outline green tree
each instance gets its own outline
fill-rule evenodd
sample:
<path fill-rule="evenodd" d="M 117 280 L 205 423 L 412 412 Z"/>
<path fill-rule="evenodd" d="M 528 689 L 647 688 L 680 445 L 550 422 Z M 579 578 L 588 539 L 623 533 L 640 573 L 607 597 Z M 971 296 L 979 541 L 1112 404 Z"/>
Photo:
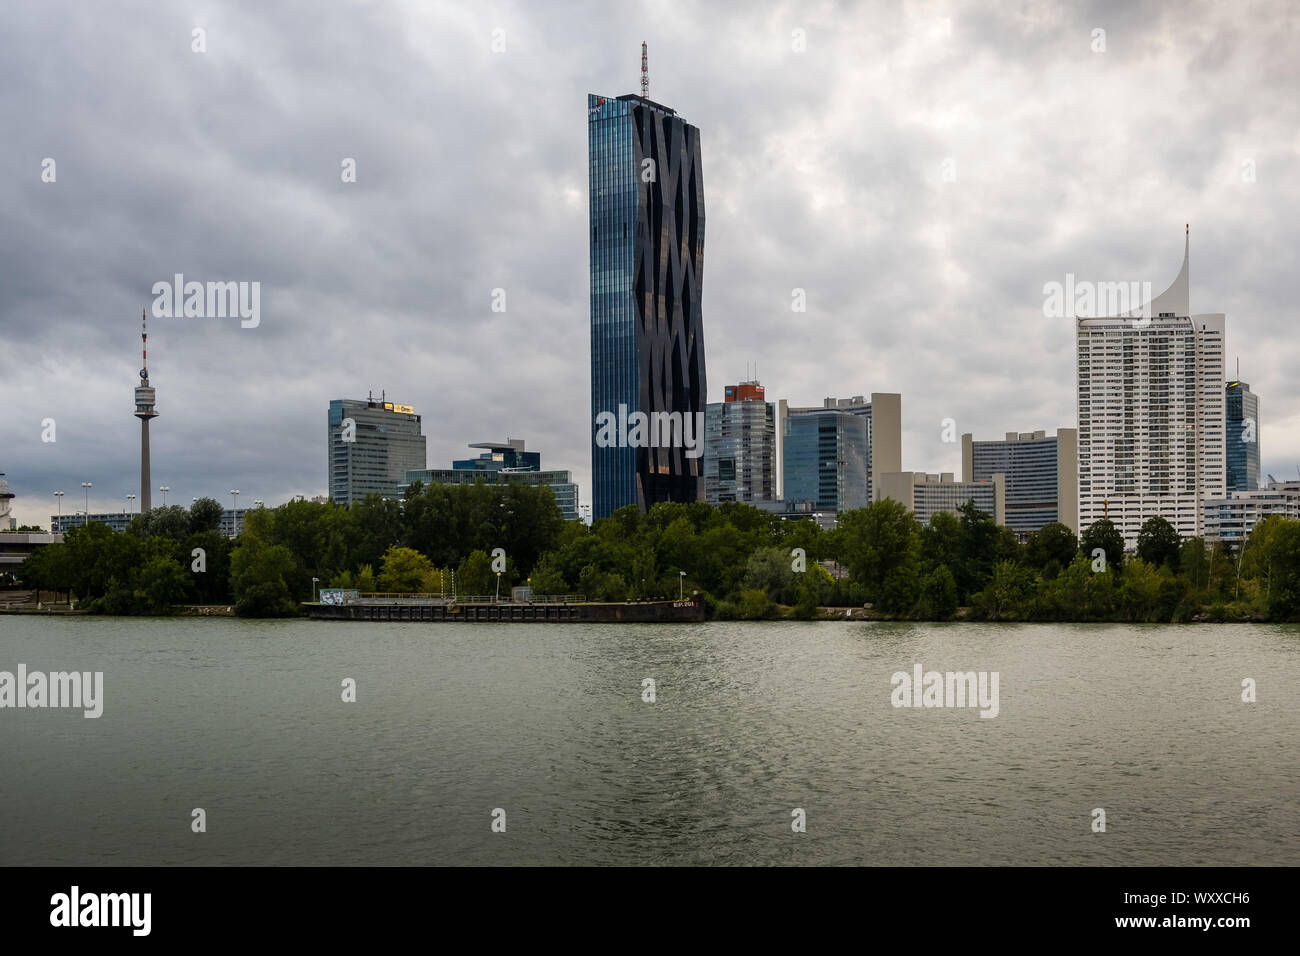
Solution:
<path fill-rule="evenodd" d="M 627 584 L 623 577 L 616 573 L 603 571 L 594 565 L 588 565 L 582 569 L 579 579 L 579 591 L 590 601 L 621 601 L 626 600 L 628 592 Z"/>
<path fill-rule="evenodd" d="M 919 527 L 914 517 L 902 504 L 891 499 L 884 499 L 865 508 L 843 513 L 835 533 L 835 548 L 840 561 L 848 567 L 855 581 L 863 585 L 871 601 L 884 613 L 906 613 L 914 607 L 918 589 L 916 579 L 919 563 Z"/>
<path fill-rule="evenodd" d="M 232 589 L 235 601 L 235 614 L 246 617 L 282 617 L 296 615 L 297 609 L 287 581 L 296 568 L 292 552 L 283 545 L 269 545 L 254 534 L 242 535 L 231 557 Z"/>
<path fill-rule="evenodd" d="M 940 564 L 934 567 L 924 579 L 913 616 L 920 620 L 935 621 L 949 621 L 955 614 L 958 608 L 958 598 L 956 582 L 951 570 L 945 565 Z"/>
<path fill-rule="evenodd" d="M 768 619 L 775 616 L 775 608 L 766 591 L 759 589 L 741 590 L 739 595 L 738 606 L 741 618 L 747 620 L 757 620 Z"/>
<path fill-rule="evenodd" d="M 158 536 L 168 537 L 178 543 L 183 542 L 191 532 L 189 511 L 178 505 L 170 505 L 163 507 L 156 507 L 133 518 L 128 526 L 128 531 L 138 537 L 143 538 Z"/>
<path fill-rule="evenodd" d="M 1079 549 L 1078 537 L 1062 522 L 1050 522 L 1038 530 L 1030 533 L 1026 548 L 1025 558 L 1029 566 L 1042 571 L 1054 559 L 1060 568 L 1065 568 L 1072 562 Z"/>
<path fill-rule="evenodd" d="M 1122 598 L 1125 615 L 1128 620 L 1143 622 L 1153 621 L 1159 619 L 1158 611 L 1161 601 L 1162 579 L 1158 572 L 1158 566 L 1141 557 L 1137 557 L 1127 563 L 1123 570 Z"/>
<path fill-rule="evenodd" d="M 386 551 L 381 561 L 381 568 L 378 581 L 380 590 L 399 593 L 412 593 L 423 587 L 426 577 L 434 570 L 432 562 L 422 554 L 412 549 L 393 545 Z"/>
<path fill-rule="evenodd" d="M 1154 567 L 1167 566 L 1174 568 L 1178 566 L 1180 553 L 1181 539 L 1177 531 L 1169 521 L 1160 516 L 1152 516 L 1144 522 L 1139 532 L 1136 547 L 1137 556 Z"/>
<path fill-rule="evenodd" d="M 1189 581 L 1193 589 L 1198 591 L 1208 586 L 1209 556 L 1209 551 L 1203 538 L 1190 538 L 1183 542 L 1180 548 L 1180 568 L 1182 573 Z"/>
<path fill-rule="evenodd" d="M 170 612 L 175 604 L 183 603 L 189 583 L 189 576 L 176 559 L 161 554 L 148 559 L 139 570 L 136 591 L 141 604 L 151 613 L 162 614 Z"/>
<path fill-rule="evenodd" d="M 232 548 L 232 541 L 218 531 L 211 530 L 192 533 L 184 544 L 179 560 L 189 582 L 189 589 L 193 603 L 210 605 L 231 603 L 232 599 L 230 588 L 230 555 Z M 195 549 L 202 549 L 203 571 L 193 570 L 196 557 L 194 553 Z"/>
<path fill-rule="evenodd" d="M 773 547 L 755 550 L 750 554 L 746 563 L 743 584 L 743 588 L 764 590 L 773 601 L 789 604 L 793 602 L 799 576 L 792 569 L 792 559 L 788 550 Z M 814 562 L 807 567 L 823 570 Z M 812 590 L 815 599 L 816 590 L 815 582 Z"/>
<path fill-rule="evenodd" d="M 459 596 L 483 596 L 493 594 L 496 584 L 496 577 L 492 569 L 492 560 L 484 550 L 474 550 L 462 561 L 456 572 L 456 589 Z"/>
<path fill-rule="evenodd" d="M 1088 587 L 1093 575 L 1091 568 L 1091 559 L 1080 553 L 1056 576 L 1042 585 L 1038 609 L 1038 616 L 1053 620 L 1072 621 L 1083 621 L 1088 619 Z"/>
<path fill-rule="evenodd" d="M 979 510 L 971 499 L 957 509 L 961 532 L 957 565 L 954 571 L 960 595 L 967 598 L 983 588 L 992 576 L 994 566 L 998 560 L 998 554 L 1001 532 L 991 516 Z"/>
<path fill-rule="evenodd" d="M 972 597 L 972 606 L 976 612 L 990 620 L 1023 620 L 1033 616 L 1034 578 L 1032 570 L 1010 561 L 998 561 L 994 568 L 988 584 L 983 590 Z"/>
<path fill-rule="evenodd" d="M 534 568 L 530 577 L 529 585 L 535 595 L 561 595 L 570 593 L 570 588 L 563 576 L 553 562 L 552 556 L 548 553 L 542 557 Z"/>
<path fill-rule="evenodd" d="M 1280 520 L 1269 528 L 1267 537 L 1262 543 L 1264 563 L 1267 568 L 1266 602 L 1270 619 L 1276 621 L 1300 621 L 1300 520 Z"/>
<path fill-rule="evenodd" d="M 363 564 L 359 569 L 355 581 L 355 587 L 362 593 L 375 593 L 378 588 L 371 564 Z"/>
<path fill-rule="evenodd" d="M 188 530 L 191 536 L 207 532 L 215 533 L 219 532 L 224 514 L 224 507 L 217 501 L 209 497 L 203 497 L 195 500 L 189 510 L 188 523 Z"/>
<path fill-rule="evenodd" d="M 1108 569 L 1118 570 L 1122 567 L 1124 556 L 1124 541 L 1122 535 L 1112 522 L 1104 518 L 1093 523 L 1081 536 L 1081 550 L 1091 561 L 1094 557 L 1094 551 L 1099 548 L 1104 552 Z"/>
<path fill-rule="evenodd" d="M 951 576 L 951 569 L 958 565 L 960 558 L 962 527 L 958 516 L 950 512 L 941 511 L 932 515 L 930 521 L 919 530 L 921 567 L 928 572 L 942 566 L 948 568 Z"/>

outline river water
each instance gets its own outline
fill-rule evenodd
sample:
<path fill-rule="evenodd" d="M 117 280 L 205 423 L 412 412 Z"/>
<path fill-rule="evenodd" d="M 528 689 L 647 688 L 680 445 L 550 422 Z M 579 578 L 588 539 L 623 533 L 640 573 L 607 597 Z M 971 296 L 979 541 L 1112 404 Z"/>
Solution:
<path fill-rule="evenodd" d="M 1294 864 L 1300 856 L 1300 626 L 949 625 L 874 623 L 711 623 L 696 625 L 460 625 L 24 617 L 0 619 L 0 671 L 103 671 L 103 714 L 94 720 L 73 709 L 0 709 L 0 864 L 801 864 Z M 998 713 L 991 720 L 972 707 L 894 708 L 891 674 L 927 670 L 997 673 Z M 1245 678 L 1256 680 L 1257 702 L 1241 701 Z M 195 807 L 204 810 L 207 832 L 192 832 Z M 1105 812 L 1106 832 L 1092 832 L 1097 808 Z M 344 680 L 355 680 L 355 702 L 344 702 Z"/>

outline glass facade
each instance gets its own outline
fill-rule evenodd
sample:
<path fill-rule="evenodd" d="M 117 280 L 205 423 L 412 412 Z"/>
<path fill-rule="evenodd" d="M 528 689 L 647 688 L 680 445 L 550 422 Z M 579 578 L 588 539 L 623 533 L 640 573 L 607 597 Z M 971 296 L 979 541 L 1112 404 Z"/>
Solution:
<path fill-rule="evenodd" d="M 1039 531 L 1046 524 L 1060 520 L 1058 506 L 1058 439 L 1037 433 L 1031 437 L 1016 437 L 1001 441 L 976 441 L 972 443 L 972 472 L 969 478 L 974 481 L 990 481 L 995 473 L 1006 475 L 1005 500 L 1005 526 L 1019 532 Z"/>
<path fill-rule="evenodd" d="M 1236 381 L 1226 384 L 1226 403 L 1227 413 L 1226 446 L 1227 488 L 1229 492 L 1239 491 L 1252 491 L 1259 488 L 1260 474 L 1259 407 L 1258 397 L 1251 391 L 1248 383 Z"/>
<path fill-rule="evenodd" d="M 561 470 L 535 471 L 474 470 L 459 468 L 447 469 L 422 469 L 407 471 L 404 482 L 408 485 L 418 481 L 424 484 L 474 484 L 480 481 L 490 485 L 516 483 L 531 486 L 545 485 L 551 488 L 562 517 L 567 520 L 578 520 L 578 485 L 572 481 L 570 472 Z"/>
<path fill-rule="evenodd" d="M 679 413 L 702 430 L 706 388 L 701 302 L 705 214 L 698 130 L 667 108 L 639 96 L 606 97 L 588 95 L 589 141 L 591 365 L 593 518 L 606 517 L 618 508 L 634 503 L 644 510 L 657 501 L 696 501 L 703 497 L 702 456 L 690 456 L 682 440 L 650 448 L 622 424 L 636 413 Z M 620 421 L 614 439 L 600 428 L 604 415 Z M 703 434 L 693 434 L 702 451 Z"/>
<path fill-rule="evenodd" d="M 775 496 L 775 405 L 759 401 L 730 401 L 708 404 L 706 414 L 704 474 L 706 500 L 713 504 L 731 501 L 752 503 L 773 500 Z"/>
<path fill-rule="evenodd" d="M 396 411 L 392 403 L 382 401 L 341 399 L 330 401 L 328 416 L 328 486 L 330 499 L 336 503 L 346 505 L 361 501 L 370 494 L 399 499 L 407 470 L 424 468 L 426 464 L 426 439 L 421 433 L 421 416 L 410 411 Z M 355 425 L 354 441 L 345 441 L 344 420 L 351 418 Z"/>
<path fill-rule="evenodd" d="M 785 418 L 783 424 L 783 496 L 788 505 L 815 501 L 815 507 L 824 510 L 843 511 L 866 507 L 870 500 L 867 463 L 870 457 L 868 438 L 868 422 L 863 416 L 849 412 L 828 409 L 807 412 Z"/>
<path fill-rule="evenodd" d="M 873 404 L 863 396 L 855 396 L 848 399 L 829 397 L 824 398 L 822 406 L 789 407 L 785 414 L 790 417 L 816 412 L 833 410 L 854 415 L 863 419 L 866 424 L 866 437 L 864 449 L 866 474 L 866 492 L 868 504 L 873 500 L 873 431 Z M 782 464 L 782 481 L 784 481 L 784 464 Z M 782 498 L 788 498 L 787 494 L 782 490 Z M 782 437 L 787 432 L 783 429 Z M 901 462 L 897 467 L 901 468 Z"/>
<path fill-rule="evenodd" d="M 568 520 L 578 520 L 579 497 L 577 485 L 573 482 L 569 470 L 541 470 L 541 453 L 525 451 L 525 441 L 521 439 L 507 439 L 505 443 L 485 442 L 471 444 L 471 448 L 486 449 L 478 458 L 454 460 L 451 469 L 429 469 L 423 468 L 407 471 L 405 477 L 406 486 L 418 481 L 424 484 L 473 484 L 480 480 L 492 485 L 514 482 L 531 486 L 545 485 L 551 488 L 562 516 Z"/>

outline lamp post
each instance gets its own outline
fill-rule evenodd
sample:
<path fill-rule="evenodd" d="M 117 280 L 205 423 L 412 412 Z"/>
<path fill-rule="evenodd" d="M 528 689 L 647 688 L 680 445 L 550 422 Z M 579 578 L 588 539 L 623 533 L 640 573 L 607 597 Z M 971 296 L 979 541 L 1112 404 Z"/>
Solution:
<path fill-rule="evenodd" d="M 126 513 L 130 515 L 131 502 L 136 499 L 137 496 L 133 493 L 128 493 L 126 497 L 127 499 L 127 504 Z"/>
<path fill-rule="evenodd" d="M 683 599 L 684 595 L 684 579 L 686 575 L 686 571 L 679 571 L 679 601 Z"/>
<path fill-rule="evenodd" d="M 88 525 L 89 521 L 88 492 L 91 487 L 93 487 L 93 483 L 89 482 L 82 482 L 81 485 L 85 493 L 85 500 L 86 508 L 85 512 L 86 518 L 86 525 Z"/>
<path fill-rule="evenodd" d="M 61 524 L 61 500 L 65 493 L 61 491 L 52 492 L 56 499 L 58 510 L 59 523 Z"/>
<path fill-rule="evenodd" d="M 500 584 L 501 572 L 496 572 L 496 592 L 494 601 L 499 604 L 499 588 Z"/>
<path fill-rule="evenodd" d="M 253 503 L 255 507 L 259 508 L 264 507 L 264 501 L 261 499 L 254 499 Z"/>
<path fill-rule="evenodd" d="M 230 493 L 232 497 L 232 523 L 234 531 L 233 537 L 237 537 L 238 531 L 237 497 L 241 492 L 237 489 L 231 489 Z"/>
<path fill-rule="evenodd" d="M 166 507 L 166 494 L 171 490 L 169 486 L 163 485 L 158 489 L 162 492 L 163 498 L 163 507 Z"/>
<path fill-rule="evenodd" d="M 313 602 L 316 602 L 317 598 L 317 590 L 316 586 L 320 579 L 314 576 L 312 577 L 313 591 Z"/>

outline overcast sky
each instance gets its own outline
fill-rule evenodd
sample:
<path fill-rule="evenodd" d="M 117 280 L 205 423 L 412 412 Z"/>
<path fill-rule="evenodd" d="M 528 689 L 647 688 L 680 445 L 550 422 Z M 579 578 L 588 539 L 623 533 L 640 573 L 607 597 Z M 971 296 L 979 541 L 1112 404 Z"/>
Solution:
<path fill-rule="evenodd" d="M 151 425 L 153 485 L 169 484 L 174 502 L 241 489 L 240 504 L 325 493 L 327 402 L 381 391 L 423 414 L 430 467 L 467 455 L 469 441 L 523 437 L 548 467 L 571 469 L 590 502 L 586 95 L 637 92 L 641 40 L 649 42 L 650 94 L 700 128 L 707 213 L 703 305 L 710 401 L 755 365 L 769 397 L 803 405 L 875 391 L 902 392 L 905 469 L 960 472 L 960 445 L 940 441 L 943 418 L 978 437 L 1075 425 L 1073 321 L 1043 317 L 1045 282 L 1147 280 L 1160 292 L 1179 272 L 1185 222 L 1191 222 L 1191 311 L 1227 313 L 1228 354 L 1261 397 L 1263 470 L 1294 479 L 1300 460 L 1300 356 L 1296 300 L 1300 230 L 1300 15 L 1296 4 L 1058 3 L 273 3 L 7 3 L 0 15 L 0 455 L 20 522 L 46 524 L 60 489 L 66 511 L 81 507 L 81 481 L 92 481 L 91 510 L 121 510 L 138 485 L 139 425 L 132 415 L 139 356 L 139 316 L 161 279 L 260 281 L 260 325 L 242 329 L 238 319 L 171 318 L 150 322 L 150 369 L 160 415 Z M 806 289 L 807 312 L 791 312 L 792 289 Z M 356 159 L 357 182 L 342 183 L 343 159 Z M 506 289 L 506 312 L 491 311 L 494 288 Z M 56 420 L 56 442 L 41 441 L 45 418 Z"/>

